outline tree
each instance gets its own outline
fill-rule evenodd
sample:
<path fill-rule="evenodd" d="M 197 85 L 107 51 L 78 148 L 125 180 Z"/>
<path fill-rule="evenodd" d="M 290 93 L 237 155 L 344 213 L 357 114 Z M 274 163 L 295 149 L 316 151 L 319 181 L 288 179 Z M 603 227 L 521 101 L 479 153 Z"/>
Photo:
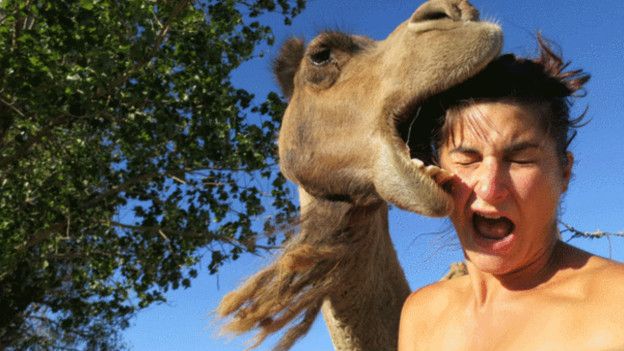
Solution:
<path fill-rule="evenodd" d="M 243 62 L 254 57 L 258 45 L 273 44 L 272 30 L 258 16 L 272 12 L 280 13 L 286 24 L 305 7 L 304 0 L 204 0 L 120 0 L 3 0 L 0 6 L 0 349 L 114 349 L 122 346 L 117 331 L 126 327 L 132 314 L 156 301 L 163 301 L 166 290 L 190 286 L 201 258 L 208 254 L 210 272 L 214 274 L 225 261 L 276 243 L 276 236 L 266 237 L 266 246 L 256 244 L 257 234 L 289 220 L 296 211 L 276 164 L 274 139 L 284 104 L 274 92 L 258 104 L 251 93 L 233 86 L 229 74 Z M 260 216 L 266 217 L 265 229 L 255 224 Z"/>

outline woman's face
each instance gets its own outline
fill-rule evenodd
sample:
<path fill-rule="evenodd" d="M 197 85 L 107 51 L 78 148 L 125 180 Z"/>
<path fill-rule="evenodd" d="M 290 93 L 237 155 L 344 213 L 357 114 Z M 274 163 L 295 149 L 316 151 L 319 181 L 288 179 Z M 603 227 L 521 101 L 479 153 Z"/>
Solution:
<path fill-rule="evenodd" d="M 556 152 L 554 141 L 546 134 L 538 120 L 539 109 L 533 106 L 509 102 L 481 102 L 459 110 L 459 123 L 455 123 L 448 139 L 440 149 L 440 165 L 455 174 L 451 190 L 455 206 L 451 218 L 459 237 L 467 259 L 483 271 L 495 274 L 511 273 L 529 265 L 551 249 L 558 237 L 556 226 L 557 210 L 561 194 L 565 191 L 569 180 L 572 162 L 570 154 L 568 166 L 562 167 Z"/>

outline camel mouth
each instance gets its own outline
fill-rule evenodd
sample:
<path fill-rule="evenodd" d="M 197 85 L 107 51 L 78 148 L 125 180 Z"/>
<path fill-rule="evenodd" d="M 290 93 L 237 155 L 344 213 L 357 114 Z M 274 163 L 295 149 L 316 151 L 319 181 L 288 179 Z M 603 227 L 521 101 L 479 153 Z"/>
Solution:
<path fill-rule="evenodd" d="M 439 125 L 443 120 L 444 110 L 434 106 L 441 106 L 434 101 L 433 103 L 413 104 L 403 111 L 406 111 L 395 121 L 396 132 L 405 146 L 403 155 L 409 157 L 409 163 L 423 174 L 431 178 L 446 194 L 452 194 L 452 184 L 453 174 L 439 167 L 437 160 L 438 156 L 436 141 Z"/>
<path fill-rule="evenodd" d="M 473 73 L 460 78 L 437 91 L 431 91 L 423 96 L 414 96 L 401 108 L 394 113 L 392 122 L 395 128 L 395 132 L 409 150 L 409 158 L 419 160 L 426 165 L 432 165 L 436 163 L 438 145 L 435 144 L 438 136 L 437 134 L 443 122 L 447 104 L 462 95 L 462 91 L 479 73 L 484 70 L 496 56 L 492 56 L 492 60 L 485 60 L 479 65 L 475 67 Z"/>
<path fill-rule="evenodd" d="M 412 103 L 407 105 L 400 113 L 396 115 L 394 122 L 395 130 L 397 134 L 406 146 L 409 151 L 409 158 L 413 160 L 416 159 L 423 163 L 427 166 L 435 164 L 436 154 L 436 146 L 434 142 L 439 125 L 443 119 L 444 111 L 442 108 L 435 108 L 437 104 L 420 101 L 419 103 Z"/>

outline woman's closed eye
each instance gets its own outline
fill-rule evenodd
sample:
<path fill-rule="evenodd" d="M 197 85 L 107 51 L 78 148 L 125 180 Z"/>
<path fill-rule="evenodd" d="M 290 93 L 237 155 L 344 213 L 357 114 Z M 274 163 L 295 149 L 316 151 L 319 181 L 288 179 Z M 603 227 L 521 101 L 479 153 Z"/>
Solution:
<path fill-rule="evenodd" d="M 516 157 L 508 160 L 508 162 L 522 165 L 526 165 L 536 163 L 536 160 L 533 158 L 526 158 Z"/>
<path fill-rule="evenodd" d="M 469 147 L 462 146 L 458 146 L 449 152 L 449 160 L 454 164 L 461 166 L 471 166 L 476 164 L 481 161 L 483 157 L 479 151 L 473 148 Z"/>
<path fill-rule="evenodd" d="M 456 165 L 465 167 L 477 165 L 480 161 L 481 163 L 481 158 L 479 157 L 456 157 L 451 161 Z"/>
<path fill-rule="evenodd" d="M 534 164 L 539 161 L 539 157 L 536 150 L 522 150 L 524 151 L 517 152 L 507 156 L 506 161 L 512 164 L 527 165 Z"/>
<path fill-rule="evenodd" d="M 534 164 L 538 162 L 540 154 L 540 149 L 539 145 L 535 143 L 524 142 L 514 145 L 506 150 L 505 155 L 506 161 L 513 164 L 526 165 Z"/>
<path fill-rule="evenodd" d="M 451 156 L 451 161 L 456 164 L 462 166 L 468 166 L 476 164 L 482 160 L 482 156 L 476 152 L 454 152 Z"/>

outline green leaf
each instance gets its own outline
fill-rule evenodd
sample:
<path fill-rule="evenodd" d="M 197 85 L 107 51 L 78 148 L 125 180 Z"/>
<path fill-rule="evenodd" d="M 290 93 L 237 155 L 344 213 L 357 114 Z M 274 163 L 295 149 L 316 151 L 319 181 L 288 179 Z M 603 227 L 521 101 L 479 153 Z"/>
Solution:
<path fill-rule="evenodd" d="M 215 273 L 225 263 L 253 250 L 263 235 L 259 219 L 265 217 L 286 218 L 297 211 L 275 165 L 275 136 L 283 103 L 276 94 L 265 101 L 234 85 L 230 78 L 236 67 L 258 55 L 256 48 L 273 42 L 273 36 L 262 15 L 276 10 L 289 20 L 304 5 L 291 1 L 205 1 L 192 6 L 183 1 L 41 0 L 37 1 L 1 0 L 0 7 L 6 16 L 0 22 L 0 60 L 5 79 L 0 79 L 2 97 L 12 108 L 0 108 L 0 272 L 0 346 L 9 349 L 121 349 L 119 333 L 137 311 L 163 299 L 168 290 L 192 285 L 204 252 L 211 252 L 208 272 Z M 35 19 L 32 25 L 16 25 L 16 18 Z"/>
<path fill-rule="evenodd" d="M 80 0 L 80 6 L 85 9 L 88 10 L 92 10 L 94 7 L 94 1 L 92 0 Z"/>

